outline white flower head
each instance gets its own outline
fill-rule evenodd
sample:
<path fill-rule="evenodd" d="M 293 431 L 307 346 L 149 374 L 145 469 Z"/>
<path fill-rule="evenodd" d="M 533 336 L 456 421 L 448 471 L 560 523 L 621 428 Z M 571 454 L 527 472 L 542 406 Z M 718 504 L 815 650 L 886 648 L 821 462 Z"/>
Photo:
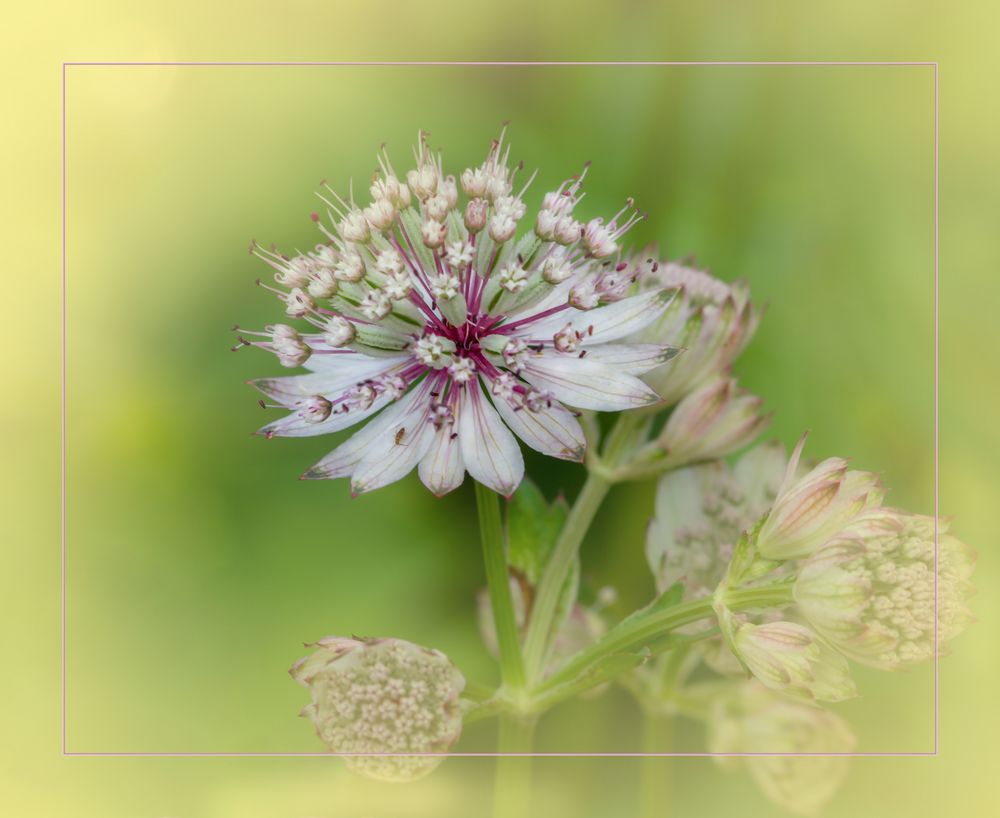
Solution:
<path fill-rule="evenodd" d="M 433 753 L 447 753 L 459 739 L 462 723 L 459 698 L 466 681 L 445 654 L 398 639 L 354 639 L 327 637 L 312 645 L 316 651 L 292 667 L 289 674 L 311 692 L 311 702 L 301 714 L 312 721 L 320 738 L 332 752 L 344 754 L 346 765 L 356 772 L 379 780 L 410 781 L 430 773 L 444 758 Z"/>
<path fill-rule="evenodd" d="M 295 287 L 278 295 L 319 332 L 287 341 L 283 363 L 309 360 L 310 374 L 257 380 L 255 386 L 292 413 L 260 430 L 268 436 L 304 436 L 335 432 L 371 420 L 304 475 L 313 479 L 351 477 L 353 492 L 362 493 L 392 483 L 416 468 L 422 481 L 438 496 L 460 486 L 466 473 L 503 495 L 510 495 L 521 481 L 525 465 L 517 441 L 552 457 L 580 461 L 587 443 L 575 410 L 618 411 L 652 405 L 658 396 L 639 376 L 663 362 L 665 345 L 621 343 L 661 316 L 673 293 L 665 289 L 622 295 L 581 241 L 579 229 L 569 243 L 559 240 L 559 223 L 571 216 L 581 197 L 580 176 L 546 199 L 545 209 L 556 215 L 551 241 L 535 235 L 536 218 L 526 219 L 525 192 L 531 179 L 514 187 L 522 165 L 511 166 L 503 135 L 491 144 L 484 163 L 461 174 L 461 187 L 443 171 L 441 157 L 431 153 L 421 133 L 414 169 L 401 178 L 383 153 L 380 173 L 370 188 L 375 203 L 390 203 L 398 215 L 382 229 L 370 211 L 326 187 L 322 192 L 331 221 L 317 219 L 331 244 L 330 251 L 309 261 L 311 276 L 317 263 L 332 271 L 338 285 L 321 305 Z M 305 420 L 296 408 L 307 396 L 319 396 L 331 404 L 327 418 Z M 618 214 L 605 223 L 608 240 L 617 242 L 636 217 Z M 591 294 L 584 304 L 571 297 L 577 290 Z M 268 258 L 271 263 L 288 268 L 287 260 Z M 516 236 L 522 220 L 528 234 Z"/>

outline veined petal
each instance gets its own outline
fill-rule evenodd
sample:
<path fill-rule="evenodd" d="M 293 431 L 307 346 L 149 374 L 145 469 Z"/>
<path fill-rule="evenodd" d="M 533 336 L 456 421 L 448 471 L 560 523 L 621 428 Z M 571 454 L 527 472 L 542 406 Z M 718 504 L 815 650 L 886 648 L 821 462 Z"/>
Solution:
<path fill-rule="evenodd" d="M 284 417 L 270 423 L 258 430 L 257 434 L 269 437 L 273 436 L 288 437 L 307 437 L 336 432 L 356 424 L 373 415 L 386 406 L 389 401 L 387 395 L 384 393 L 376 398 L 369 408 L 346 411 L 334 411 L 326 420 L 319 422 L 309 421 L 296 411 Z"/>
<path fill-rule="evenodd" d="M 393 429 L 399 425 L 399 421 L 417 406 L 422 407 L 426 406 L 430 388 L 429 379 L 425 378 L 422 382 L 379 414 L 364 427 L 327 455 L 305 473 L 302 479 L 332 479 L 347 476 L 366 455 L 369 447 L 383 435 L 393 436 Z"/>
<path fill-rule="evenodd" d="M 445 495 L 462 484 L 464 478 L 465 468 L 461 452 L 461 445 L 452 425 L 444 424 L 436 432 L 429 449 L 421 460 L 418 469 L 420 479 L 429 490 L 438 497 Z"/>
<path fill-rule="evenodd" d="M 501 397 L 495 397 L 493 402 L 499 414 L 510 429 L 531 448 L 543 454 L 566 460 L 582 462 L 586 448 L 586 440 L 582 429 L 575 416 L 558 402 L 553 401 L 551 406 L 544 406 L 537 410 L 531 410 L 526 407 L 517 407 Z"/>
<path fill-rule="evenodd" d="M 519 334 L 537 338 L 549 336 L 560 330 L 568 323 L 584 337 L 582 343 L 586 345 L 611 342 L 627 336 L 641 329 L 658 318 L 677 292 L 673 288 L 639 294 L 605 306 L 585 311 L 573 309 L 558 313 L 535 324 L 530 324 Z"/>
<path fill-rule="evenodd" d="M 570 406 L 601 411 L 616 411 L 649 405 L 659 400 L 659 396 L 637 377 L 618 371 L 601 363 L 575 357 L 550 358 L 542 357 L 531 357 L 527 361 L 522 374 L 527 381 L 538 388 L 551 392 L 557 399 Z"/>
<path fill-rule="evenodd" d="M 586 347 L 586 359 L 611 367 L 617 371 L 633 375 L 640 375 L 675 357 L 681 351 L 678 347 L 656 344 L 636 344 L 610 343 Z M 555 350 L 546 348 L 541 357 L 560 358 L 573 357 L 574 353 L 561 353 Z"/>
<path fill-rule="evenodd" d="M 473 478 L 505 496 L 511 496 L 521 481 L 524 470 L 523 458 L 515 438 L 511 432 L 504 424 L 497 412 L 483 395 L 478 381 L 469 382 L 465 399 L 458 417 L 458 430 L 462 456 L 467 470 Z"/>
<path fill-rule="evenodd" d="M 372 446 L 352 473 L 351 484 L 353 494 L 360 494 L 377 489 L 397 481 L 408 474 L 426 454 L 434 439 L 434 427 L 428 422 L 426 407 L 418 403 L 398 419 L 388 434 L 383 435 L 377 444 Z"/>

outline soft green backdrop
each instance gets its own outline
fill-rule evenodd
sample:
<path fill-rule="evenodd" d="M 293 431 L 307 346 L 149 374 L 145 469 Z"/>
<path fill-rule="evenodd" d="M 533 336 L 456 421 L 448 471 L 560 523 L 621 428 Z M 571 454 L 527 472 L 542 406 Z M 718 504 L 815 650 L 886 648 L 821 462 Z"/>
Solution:
<path fill-rule="evenodd" d="M 812 455 L 847 455 L 858 467 L 880 470 L 898 505 L 930 513 L 933 504 L 932 75 L 929 68 L 550 67 L 546 68 L 78 68 L 68 75 L 68 636 L 69 751 L 311 751 L 319 748 L 306 722 L 293 718 L 305 695 L 284 673 L 306 641 L 330 633 L 392 634 L 443 649 L 473 678 L 489 681 L 492 667 L 477 641 L 471 598 L 483 581 L 470 491 L 435 501 L 413 479 L 353 502 L 345 484 L 294 479 L 333 444 L 327 439 L 265 441 L 248 435 L 263 419 L 245 379 L 278 371 L 273 358 L 251 351 L 230 354 L 228 327 L 273 321 L 277 307 L 252 282 L 264 269 L 244 252 L 250 238 L 301 248 L 317 240 L 308 217 L 318 179 L 366 181 L 383 140 L 404 168 L 417 128 L 429 129 L 453 173 L 479 160 L 500 121 L 510 119 L 515 156 L 541 171 L 528 202 L 592 158 L 585 213 L 612 213 L 627 194 L 652 214 L 632 238 L 659 242 L 668 256 L 694 255 L 722 278 L 746 277 L 769 312 L 737 371 L 777 412 L 773 433 L 789 445 L 808 427 Z M 940 58 L 942 67 L 941 501 L 958 534 L 979 550 L 977 625 L 941 666 L 942 755 L 935 759 L 860 759 L 828 815 L 985 815 L 993 790 L 974 773 L 994 758 L 998 559 L 993 534 L 995 426 L 996 273 L 994 155 L 986 155 L 998 117 L 976 97 L 983 31 L 997 19 L 967 10 L 933 22 L 902 3 L 839 9 L 834 16 L 791 3 L 770 18 L 720 4 L 687 13 L 631 2 L 617 7 L 483 14 L 466 35 L 441 36 L 457 19 L 426 6 L 332 7 L 246 5 L 204 20 L 107 6 L 26 17 L 7 54 L 22 61 L 9 91 L 26 113 L 3 159 L 26 195 L 7 201 L 19 253 L 8 262 L 8 328 L 14 382 L 2 409 L 14 468 L 6 488 L 9 553 L 4 570 L 6 672 L 0 677 L 11 751 L 3 759 L 9 814 L 33 816 L 177 816 L 181 818 L 348 816 L 484 816 L 492 762 L 457 758 L 409 788 L 371 785 L 323 759 L 60 759 L 58 632 L 58 64 L 62 59 L 601 58 Z M 859 674 L 863 698 L 840 708 L 859 732 L 862 750 L 927 751 L 933 742 L 932 673 L 924 669 L 904 675 Z M 632 760 L 539 760 L 538 815 L 633 816 L 639 770 Z M 652 590 L 640 555 L 651 489 L 617 489 L 584 547 L 584 574 L 622 591 L 621 613 Z M 624 695 L 613 694 L 552 712 L 540 730 L 540 750 L 639 750 L 636 713 Z M 725 775 L 708 760 L 662 761 L 675 783 L 662 815 L 777 814 L 741 775 Z M 529 466 L 549 493 L 580 483 L 574 468 L 530 459 Z M 469 729 L 461 749 L 490 749 L 492 727 Z M 683 728 L 675 740 L 678 750 L 703 750 L 699 730 Z"/>

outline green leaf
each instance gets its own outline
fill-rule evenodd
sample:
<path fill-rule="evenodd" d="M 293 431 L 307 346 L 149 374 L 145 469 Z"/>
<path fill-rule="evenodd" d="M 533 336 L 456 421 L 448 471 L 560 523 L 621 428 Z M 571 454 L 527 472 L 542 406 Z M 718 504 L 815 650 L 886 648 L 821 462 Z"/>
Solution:
<path fill-rule="evenodd" d="M 629 627 L 649 615 L 679 604 L 683 600 L 684 587 L 681 582 L 675 582 L 659 595 L 648 605 L 634 612 L 619 622 L 613 630 Z"/>
<path fill-rule="evenodd" d="M 507 505 L 507 531 L 508 561 L 533 587 L 538 584 L 555 542 L 568 514 L 568 504 L 561 498 L 550 504 L 546 502 L 543 494 L 530 479 L 525 478 Z M 574 573 L 578 576 L 578 568 Z"/>

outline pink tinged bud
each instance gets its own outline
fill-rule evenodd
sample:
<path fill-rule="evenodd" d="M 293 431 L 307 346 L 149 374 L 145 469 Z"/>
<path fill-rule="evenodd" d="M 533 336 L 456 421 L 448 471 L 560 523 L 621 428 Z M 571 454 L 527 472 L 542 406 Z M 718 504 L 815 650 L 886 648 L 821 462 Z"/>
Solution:
<path fill-rule="evenodd" d="M 473 199 L 480 199 L 485 196 L 487 185 L 487 172 L 482 168 L 470 169 L 463 171 L 461 178 L 461 184 L 466 195 Z"/>
<path fill-rule="evenodd" d="M 450 209 L 447 198 L 440 193 L 427 199 L 424 205 L 423 211 L 427 217 L 439 222 L 443 222 L 447 216 Z"/>
<path fill-rule="evenodd" d="M 572 324 L 568 323 L 565 327 L 553 335 L 553 343 L 556 350 L 566 353 L 574 353 L 578 348 L 583 338 L 581 334 L 574 329 Z"/>
<path fill-rule="evenodd" d="M 445 654 L 397 639 L 374 639 L 358 640 L 329 637 L 313 646 L 318 650 L 291 668 L 291 676 L 310 691 L 311 702 L 302 713 L 314 723 L 318 736 L 333 753 L 344 753 L 347 766 L 356 772 L 379 780 L 406 781 L 425 776 L 443 760 L 438 754 L 447 753 L 459 739 L 462 723 L 459 698 L 466 682 Z"/>
<path fill-rule="evenodd" d="M 290 259 L 269 261 L 276 270 L 275 277 L 276 282 L 283 286 L 291 288 L 307 286 L 315 268 L 315 262 L 310 258 L 303 255 L 298 255 Z"/>
<path fill-rule="evenodd" d="M 600 296 L 596 290 L 593 282 L 589 280 L 585 280 L 576 284 L 571 288 L 568 299 L 569 304 L 579 310 L 588 310 L 596 308 L 600 303 Z"/>
<path fill-rule="evenodd" d="M 301 402 L 297 408 L 298 414 L 306 421 L 312 423 L 318 423 L 326 420 L 330 416 L 332 409 L 332 403 L 321 395 L 314 395 Z"/>
<path fill-rule="evenodd" d="M 762 432 L 770 422 L 770 416 L 760 413 L 762 400 L 739 389 L 734 378 L 719 378 L 698 389 L 679 403 L 671 415 L 659 437 L 659 444 L 666 452 L 669 463 L 674 466 L 722 457 L 746 446 Z"/>
<path fill-rule="evenodd" d="M 733 641 L 734 650 L 753 675 L 768 688 L 809 700 L 839 701 L 856 696 L 856 691 L 846 660 L 838 653 L 827 646 L 809 629 L 796 623 L 779 621 L 757 625 L 747 623 L 737 626 Z"/>
<path fill-rule="evenodd" d="M 334 275 L 338 280 L 353 283 L 360 281 L 365 276 L 365 269 L 363 260 L 360 254 L 352 247 L 344 251 L 334 268 Z"/>
<path fill-rule="evenodd" d="M 485 199 L 479 198 L 470 200 L 466 206 L 464 218 L 464 222 L 467 229 L 474 234 L 479 232 L 485 228 L 488 218 L 488 204 Z"/>
<path fill-rule="evenodd" d="M 555 231 L 560 217 L 558 213 L 552 210 L 542 208 L 536 217 L 535 232 L 538 237 L 546 241 L 552 241 L 555 237 Z"/>
<path fill-rule="evenodd" d="M 596 258 L 605 258 L 613 254 L 618 250 L 618 246 L 608 229 L 600 218 L 596 218 L 588 222 L 583 232 L 583 240 L 589 252 Z"/>
<path fill-rule="evenodd" d="M 857 516 L 867 505 L 879 505 L 884 494 L 876 475 L 868 472 L 848 471 L 846 462 L 838 458 L 831 458 L 821 463 L 802 478 L 795 480 L 794 475 L 804 441 L 804 437 L 791 459 L 783 486 L 758 536 L 757 547 L 761 554 L 770 559 L 789 559 L 807 556 L 827 542 Z"/>
<path fill-rule="evenodd" d="M 488 233 L 493 240 L 499 243 L 506 242 L 514 236 L 517 228 L 517 222 L 509 213 L 503 212 L 498 212 L 489 218 L 488 227 Z"/>
<path fill-rule="evenodd" d="M 441 183 L 439 192 L 445 199 L 448 209 L 453 209 L 457 206 L 458 200 L 458 191 L 454 175 L 448 175 Z"/>
<path fill-rule="evenodd" d="M 554 237 L 555 241 L 562 245 L 570 245 L 580 240 L 583 234 L 584 228 L 580 222 L 568 215 L 565 215 L 560 217 L 554 229 Z"/>
<path fill-rule="evenodd" d="M 290 326 L 279 324 L 270 328 L 271 334 L 271 347 L 283 367 L 292 368 L 302 365 L 310 356 L 312 351 L 296 330 Z"/>
<path fill-rule="evenodd" d="M 437 192 L 439 180 L 439 174 L 437 169 L 431 162 L 425 162 L 418 168 L 407 173 L 407 182 L 414 195 L 422 202 L 426 200 Z"/>

